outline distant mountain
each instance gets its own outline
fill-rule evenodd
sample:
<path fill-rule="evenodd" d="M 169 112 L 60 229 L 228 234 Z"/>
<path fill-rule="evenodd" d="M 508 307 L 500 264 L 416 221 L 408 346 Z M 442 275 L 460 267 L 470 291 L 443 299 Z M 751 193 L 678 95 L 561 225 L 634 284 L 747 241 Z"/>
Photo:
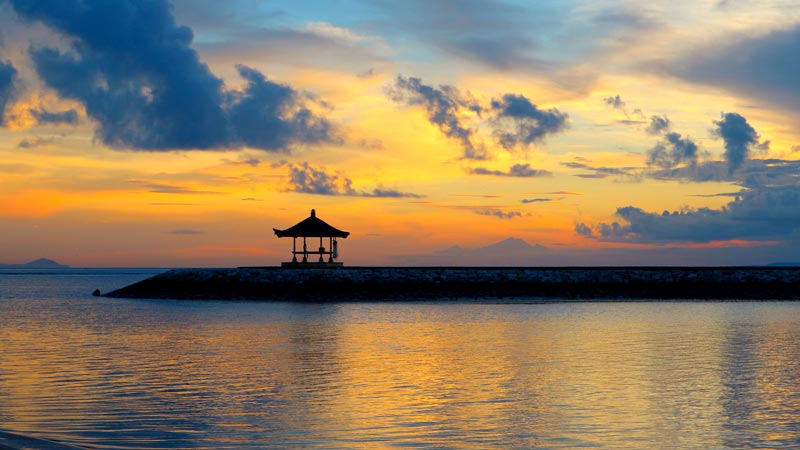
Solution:
<path fill-rule="evenodd" d="M 748 247 L 722 247 L 710 253 L 704 248 L 685 248 L 667 247 L 645 248 L 613 247 L 577 247 L 569 244 L 555 243 L 551 246 L 532 245 L 522 239 L 508 238 L 483 247 L 468 247 L 463 241 L 451 247 L 420 254 L 396 254 L 391 257 L 398 265 L 413 266 L 532 267 L 561 267 L 566 266 L 583 267 L 640 266 L 646 267 L 667 266 L 681 267 L 762 265 L 764 261 L 778 261 L 766 267 L 800 267 L 800 262 L 781 262 L 775 254 L 785 254 L 769 245 L 760 248 Z"/>
<path fill-rule="evenodd" d="M 474 248 L 465 248 L 458 245 L 453 246 L 444 250 L 434 251 L 433 254 L 450 255 L 456 255 L 473 254 L 477 252 L 484 254 L 488 253 L 493 254 L 523 253 L 531 251 L 542 250 L 547 248 L 538 244 L 533 246 L 521 239 L 511 237 L 501 241 L 484 247 Z"/>
<path fill-rule="evenodd" d="M 41 258 L 24 264 L 0 264 L 0 268 L 7 269 L 66 269 L 71 267 L 69 266 L 60 264 L 52 260 L 45 258 Z"/>
<path fill-rule="evenodd" d="M 418 265 L 484 266 L 500 266 L 523 265 L 538 263 L 548 260 L 544 256 L 551 252 L 548 248 L 538 244 L 532 245 L 521 239 L 512 237 L 484 247 L 463 247 L 456 245 L 443 250 L 435 251 L 429 254 L 399 256 L 398 258 L 403 260 L 405 264 Z"/>

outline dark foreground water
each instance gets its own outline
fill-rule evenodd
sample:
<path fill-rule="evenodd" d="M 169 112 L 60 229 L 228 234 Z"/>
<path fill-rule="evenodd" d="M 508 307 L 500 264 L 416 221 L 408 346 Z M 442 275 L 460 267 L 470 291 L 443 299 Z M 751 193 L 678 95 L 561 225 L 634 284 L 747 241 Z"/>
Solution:
<path fill-rule="evenodd" d="M 13 273 L 0 274 L 0 429 L 62 440 L 92 448 L 503 448 L 800 448 L 800 303 L 760 302 L 489 304 L 472 302 L 320 304 L 120 300 L 90 297 L 92 289 L 110 290 L 145 277 L 147 272 L 84 271 L 77 275 Z"/>

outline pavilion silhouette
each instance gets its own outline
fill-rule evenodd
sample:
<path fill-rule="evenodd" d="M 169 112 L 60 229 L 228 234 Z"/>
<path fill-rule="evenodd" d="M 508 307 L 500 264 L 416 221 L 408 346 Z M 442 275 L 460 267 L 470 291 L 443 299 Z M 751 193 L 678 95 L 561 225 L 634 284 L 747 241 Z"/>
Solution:
<path fill-rule="evenodd" d="M 289 237 L 293 238 L 292 262 L 282 262 L 281 267 L 304 268 L 342 267 L 343 263 L 335 261 L 338 257 L 338 247 L 337 238 L 347 238 L 350 233 L 346 231 L 342 231 L 330 225 L 317 217 L 314 209 L 312 209 L 309 217 L 291 227 L 284 230 L 273 228 L 277 238 Z M 307 238 L 319 238 L 319 246 L 317 250 L 309 250 Z M 318 261 L 314 262 L 309 261 L 309 255 L 319 255 Z M 297 238 L 302 238 L 302 250 L 297 250 Z M 329 245 L 326 250 L 323 241 L 327 237 Z M 298 261 L 300 254 L 303 258 Z M 324 259 L 327 254 L 327 261 Z"/>

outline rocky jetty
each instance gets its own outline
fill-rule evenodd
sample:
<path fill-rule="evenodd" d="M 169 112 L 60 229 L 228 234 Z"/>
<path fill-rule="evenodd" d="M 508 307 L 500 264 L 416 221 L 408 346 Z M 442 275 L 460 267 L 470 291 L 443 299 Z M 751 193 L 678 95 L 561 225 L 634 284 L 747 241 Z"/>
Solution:
<path fill-rule="evenodd" d="M 178 269 L 169 271 L 107 294 L 108 297 L 161 299 L 221 299 L 324 302 L 329 301 L 361 301 L 463 299 L 615 299 L 668 299 L 709 300 L 713 299 L 770 300 L 800 299 L 800 268 L 737 267 L 733 268 L 463 268 L 429 267 L 419 268 L 355 267 L 326 270 L 263 268 L 215 269 Z"/>

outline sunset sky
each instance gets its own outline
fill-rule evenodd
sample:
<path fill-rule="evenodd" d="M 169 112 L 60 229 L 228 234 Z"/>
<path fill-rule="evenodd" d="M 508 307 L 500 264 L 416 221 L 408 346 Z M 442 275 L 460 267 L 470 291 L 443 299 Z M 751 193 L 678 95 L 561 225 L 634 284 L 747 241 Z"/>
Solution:
<path fill-rule="evenodd" d="M 307 217 L 313 207 L 321 219 L 352 234 L 338 246 L 346 265 L 480 264 L 572 265 L 714 265 L 800 261 L 800 3 L 778 0 L 753 3 L 736 0 L 653 2 L 596 1 L 362 0 L 288 1 L 230 0 L 0 0 L 0 263 L 18 263 L 45 256 L 73 266 L 139 267 L 273 265 L 290 258 L 291 240 L 277 238 L 271 228 L 286 228 Z M 469 251 L 449 247 L 482 248 L 512 237 L 532 245 Z"/>

